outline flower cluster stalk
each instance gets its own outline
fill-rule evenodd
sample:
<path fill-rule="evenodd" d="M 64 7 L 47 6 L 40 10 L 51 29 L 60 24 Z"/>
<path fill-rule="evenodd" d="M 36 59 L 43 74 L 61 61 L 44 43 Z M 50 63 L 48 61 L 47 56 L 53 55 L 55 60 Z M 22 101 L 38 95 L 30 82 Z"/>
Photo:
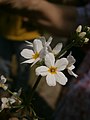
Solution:
<path fill-rule="evenodd" d="M 42 77 L 43 76 L 39 75 L 32 89 L 30 97 L 30 103 L 31 103 L 34 93 Z"/>

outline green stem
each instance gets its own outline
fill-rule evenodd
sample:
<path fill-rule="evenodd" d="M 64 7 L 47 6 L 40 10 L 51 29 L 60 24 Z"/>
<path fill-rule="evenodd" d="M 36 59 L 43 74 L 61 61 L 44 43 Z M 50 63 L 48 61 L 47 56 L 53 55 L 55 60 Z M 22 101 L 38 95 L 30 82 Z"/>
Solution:
<path fill-rule="evenodd" d="M 31 103 L 34 93 L 40 81 L 42 76 L 40 75 L 39 75 L 32 89 L 30 97 L 30 103 Z"/>

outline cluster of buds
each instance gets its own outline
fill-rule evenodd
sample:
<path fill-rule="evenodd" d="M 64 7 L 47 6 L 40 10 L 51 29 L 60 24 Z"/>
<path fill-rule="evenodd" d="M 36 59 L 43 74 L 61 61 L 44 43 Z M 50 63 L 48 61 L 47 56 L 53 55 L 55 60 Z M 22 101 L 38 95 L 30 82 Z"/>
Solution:
<path fill-rule="evenodd" d="M 75 35 L 76 39 L 75 37 L 76 41 L 76 44 L 74 45 L 78 46 L 82 46 L 83 44 L 87 44 L 89 42 L 90 34 L 90 27 L 84 26 L 84 27 L 80 25 L 79 25 L 77 29 L 76 30 L 76 37 Z"/>

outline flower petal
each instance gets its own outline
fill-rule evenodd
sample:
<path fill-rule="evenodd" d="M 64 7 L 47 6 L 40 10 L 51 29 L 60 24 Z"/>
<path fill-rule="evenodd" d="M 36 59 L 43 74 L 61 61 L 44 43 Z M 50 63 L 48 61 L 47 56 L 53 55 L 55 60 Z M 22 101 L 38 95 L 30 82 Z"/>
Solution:
<path fill-rule="evenodd" d="M 69 66 L 71 67 L 67 67 L 67 69 L 72 70 L 76 67 L 73 65 Z"/>
<path fill-rule="evenodd" d="M 76 62 L 75 58 L 71 55 L 71 51 L 70 53 L 67 57 L 68 63 L 69 61 L 68 66 L 70 66 L 72 65 Z"/>
<path fill-rule="evenodd" d="M 46 81 L 49 86 L 55 86 L 56 84 L 56 82 L 55 75 L 48 73 L 48 75 L 46 77 Z"/>
<path fill-rule="evenodd" d="M 43 47 L 41 40 L 37 39 L 36 38 L 33 42 L 33 45 L 34 49 L 33 47 L 34 51 L 35 52 L 40 52 Z"/>
<path fill-rule="evenodd" d="M 28 59 L 30 60 L 26 60 L 20 64 L 27 63 L 32 63 L 36 60 L 34 59 Z"/>
<path fill-rule="evenodd" d="M 57 74 L 55 74 L 55 76 L 56 80 L 59 84 L 64 85 L 66 84 L 67 80 L 66 76 L 61 72 L 57 72 Z"/>
<path fill-rule="evenodd" d="M 1 98 L 1 100 L 2 103 L 7 103 L 8 101 L 9 100 L 5 97 Z"/>
<path fill-rule="evenodd" d="M 52 53 L 48 53 L 45 57 L 45 62 L 46 66 L 51 67 L 49 66 L 54 66 L 55 60 L 55 58 L 53 54 Z"/>
<path fill-rule="evenodd" d="M 33 63 L 31 66 L 32 67 L 34 65 L 39 61 L 40 61 L 40 58 L 37 58 Z"/>
<path fill-rule="evenodd" d="M 68 73 L 73 76 L 77 78 L 79 76 L 73 72 L 73 71 L 68 69 Z"/>
<path fill-rule="evenodd" d="M 29 59 L 33 57 L 31 56 L 35 53 L 31 50 L 27 49 L 23 49 L 21 52 L 21 54 L 24 58 Z"/>
<path fill-rule="evenodd" d="M 51 35 L 46 43 L 46 46 L 49 46 L 51 44 L 53 37 L 52 39 Z"/>
<path fill-rule="evenodd" d="M 58 43 L 52 51 L 56 56 L 61 50 L 62 48 L 62 43 Z"/>
<path fill-rule="evenodd" d="M 40 76 L 38 75 L 45 76 L 48 74 L 48 68 L 45 66 L 39 66 L 41 67 L 37 67 L 35 71 L 36 73 L 36 75 Z"/>
<path fill-rule="evenodd" d="M 55 64 L 55 65 L 59 71 L 61 71 L 65 69 L 68 64 L 68 62 L 66 58 L 62 58 L 58 60 L 57 60 Z"/>
<path fill-rule="evenodd" d="M 27 46 L 33 47 L 33 46 L 32 42 L 26 41 L 25 42 L 29 44 Z"/>

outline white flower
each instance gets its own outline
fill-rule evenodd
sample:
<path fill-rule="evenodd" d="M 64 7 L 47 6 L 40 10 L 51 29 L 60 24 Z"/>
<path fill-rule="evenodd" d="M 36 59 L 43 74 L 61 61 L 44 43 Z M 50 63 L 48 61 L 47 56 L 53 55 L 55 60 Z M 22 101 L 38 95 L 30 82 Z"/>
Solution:
<path fill-rule="evenodd" d="M 81 32 L 82 28 L 82 27 L 83 26 L 79 25 L 76 30 L 77 33 Z"/>
<path fill-rule="evenodd" d="M 5 86 L 6 80 L 6 79 L 2 74 L 1 76 L 0 83 L 0 87 L 1 87 L 5 90 L 7 90 L 8 86 L 6 84 Z"/>
<path fill-rule="evenodd" d="M 76 67 L 73 65 L 76 61 L 72 55 L 71 56 L 71 52 L 67 57 L 68 62 L 67 69 L 69 74 L 74 76 L 77 77 L 79 75 L 76 75 L 72 70 Z"/>
<path fill-rule="evenodd" d="M 1 111 L 6 108 L 11 108 L 11 105 L 16 102 L 15 99 L 11 98 L 8 98 L 4 97 L 2 98 L 1 99 L 1 103 L 2 101 L 1 107 Z"/>
<path fill-rule="evenodd" d="M 67 81 L 67 79 L 63 73 L 60 71 L 63 71 L 66 67 L 68 64 L 68 62 L 66 58 L 62 58 L 58 60 L 55 62 L 55 58 L 53 54 L 51 53 L 50 53 L 46 55 L 45 58 L 45 65 L 47 66 L 41 66 L 36 68 L 36 75 L 46 76 L 46 81 L 49 86 L 55 86 L 57 81 L 59 83 L 62 85 L 65 85 Z"/>
<path fill-rule="evenodd" d="M 35 39 L 33 43 L 33 50 L 29 49 L 24 49 L 21 51 L 21 55 L 25 58 L 28 59 L 21 63 L 34 63 L 31 65 L 33 65 L 37 62 L 41 60 L 44 56 L 45 55 L 41 53 L 41 51 L 43 48 L 43 46 L 41 40 L 37 39 Z"/>
<path fill-rule="evenodd" d="M 2 104 L 1 107 L 1 111 L 5 108 L 10 108 L 9 103 L 9 102 L 8 98 L 4 97 L 2 98 L 1 99 Z"/>

